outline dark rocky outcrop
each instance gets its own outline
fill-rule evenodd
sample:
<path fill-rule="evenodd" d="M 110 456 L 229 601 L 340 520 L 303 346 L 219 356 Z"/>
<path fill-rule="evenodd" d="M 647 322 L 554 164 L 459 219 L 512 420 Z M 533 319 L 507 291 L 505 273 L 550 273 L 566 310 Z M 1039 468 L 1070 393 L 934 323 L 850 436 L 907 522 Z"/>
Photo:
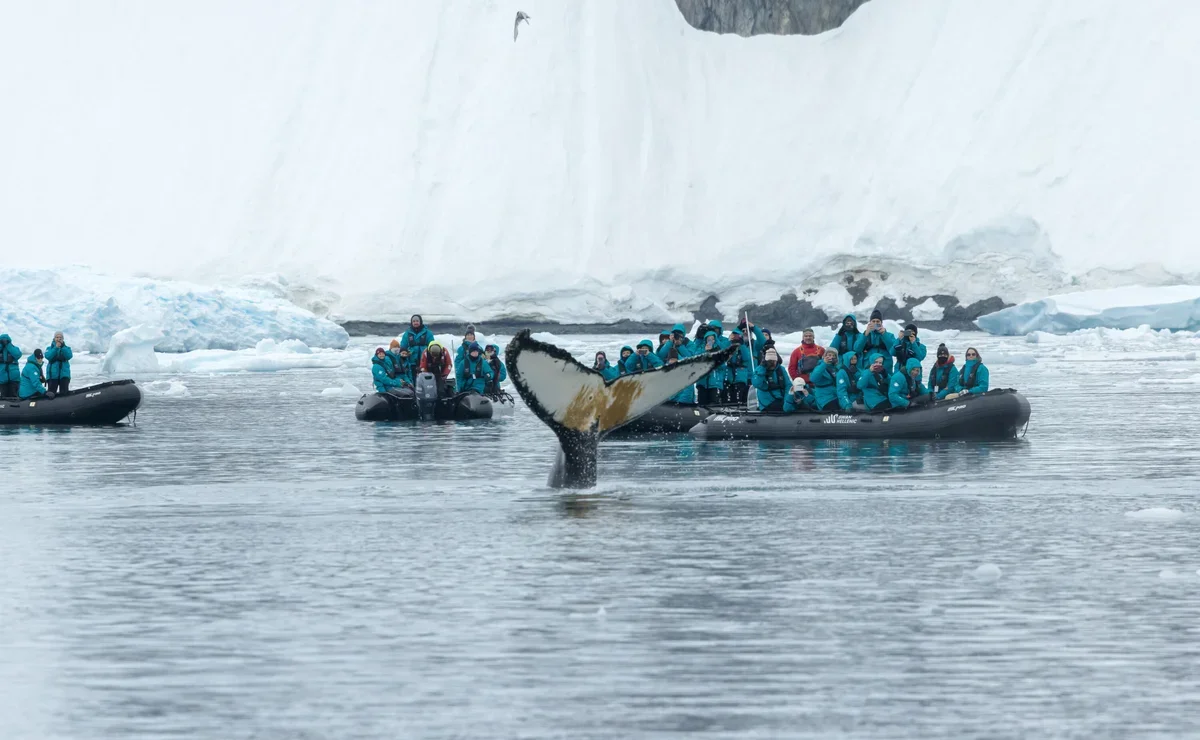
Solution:
<path fill-rule="evenodd" d="M 851 14 L 868 0 L 676 0 L 677 6 L 687 21 L 696 28 L 717 33 L 733 33 L 743 36 L 766 34 L 818 34 L 840 27 Z"/>

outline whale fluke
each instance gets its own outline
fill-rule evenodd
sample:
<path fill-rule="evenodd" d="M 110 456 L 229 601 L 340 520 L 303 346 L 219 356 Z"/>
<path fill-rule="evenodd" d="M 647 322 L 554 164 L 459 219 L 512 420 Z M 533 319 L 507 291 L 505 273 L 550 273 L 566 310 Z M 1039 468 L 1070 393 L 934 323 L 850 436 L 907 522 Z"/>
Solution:
<path fill-rule="evenodd" d="M 529 330 L 522 330 L 512 340 L 505 350 L 505 362 L 512 382 L 527 405 L 558 437 L 560 448 L 549 482 L 550 487 L 587 488 L 595 485 L 598 443 L 606 434 L 636 419 L 700 379 L 729 358 L 732 349 L 690 357 L 655 370 L 605 381 L 601 374 L 577 361 L 565 350 L 531 338 Z"/>

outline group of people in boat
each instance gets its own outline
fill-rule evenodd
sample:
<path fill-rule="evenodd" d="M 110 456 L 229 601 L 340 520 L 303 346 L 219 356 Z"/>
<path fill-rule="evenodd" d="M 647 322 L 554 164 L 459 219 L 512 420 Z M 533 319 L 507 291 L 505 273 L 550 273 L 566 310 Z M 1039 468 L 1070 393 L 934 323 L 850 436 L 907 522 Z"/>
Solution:
<path fill-rule="evenodd" d="M 500 393 L 500 384 L 507 379 L 507 371 L 502 360 L 499 346 L 494 344 L 481 345 L 477 340 L 475 326 L 468 325 L 462 341 L 455 350 L 454 355 L 436 339 L 419 314 L 412 316 L 408 326 L 399 340 L 392 340 L 388 348 L 377 347 L 372 358 L 372 374 L 375 391 L 381 393 L 413 387 L 415 376 L 420 373 L 431 373 L 437 381 L 439 397 L 453 393 L 474 392 L 483 395 L 496 395 Z M 453 372 L 454 376 L 453 386 L 448 382 Z"/>
<path fill-rule="evenodd" d="M 882 312 L 876 310 L 861 330 L 855 315 L 845 316 L 828 348 L 816 344 L 813 329 L 804 330 L 801 343 L 783 362 L 770 332 L 744 320 L 726 336 L 721 321 L 702 322 L 691 337 L 681 323 L 659 335 L 657 348 L 649 338 L 632 347 L 623 346 L 616 364 L 602 350 L 595 354 L 593 368 L 609 379 L 654 369 L 700 353 L 734 347 L 730 360 L 672 398 L 676 403 L 721 404 L 746 404 L 750 387 L 755 389 L 759 411 L 783 413 L 806 411 L 882 411 L 988 392 L 989 374 L 976 348 L 968 347 L 961 370 L 945 344 L 939 344 L 926 386 L 922 365 L 928 355 L 915 324 L 909 323 L 899 338 L 883 326 Z"/>
<path fill-rule="evenodd" d="M 37 348 L 27 359 L 22 369 L 19 362 L 24 352 L 14 344 L 9 334 L 0 334 L 0 398 L 29 400 L 69 393 L 70 387 L 72 350 L 65 342 L 62 331 L 55 333 L 52 341 L 45 349 Z"/>

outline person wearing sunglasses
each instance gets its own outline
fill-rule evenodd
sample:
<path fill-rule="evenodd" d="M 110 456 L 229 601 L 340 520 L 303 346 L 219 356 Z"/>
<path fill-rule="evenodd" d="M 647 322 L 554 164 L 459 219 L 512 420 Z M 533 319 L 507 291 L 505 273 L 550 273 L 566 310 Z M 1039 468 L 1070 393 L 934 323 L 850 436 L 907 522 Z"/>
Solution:
<path fill-rule="evenodd" d="M 978 352 L 974 347 L 969 347 L 966 352 L 964 365 L 958 376 L 958 381 L 953 393 L 948 394 L 945 398 L 951 400 L 969 394 L 982 394 L 987 392 L 989 388 L 989 373 Z"/>

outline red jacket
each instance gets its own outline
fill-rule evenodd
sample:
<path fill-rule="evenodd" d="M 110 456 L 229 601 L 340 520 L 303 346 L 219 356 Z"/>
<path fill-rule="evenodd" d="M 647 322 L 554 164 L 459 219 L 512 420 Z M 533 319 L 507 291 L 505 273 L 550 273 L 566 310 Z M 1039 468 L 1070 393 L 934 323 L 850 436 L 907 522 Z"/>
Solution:
<path fill-rule="evenodd" d="M 825 348 L 815 344 L 808 346 L 802 344 L 795 348 L 789 357 L 788 368 L 791 377 L 802 377 L 806 383 L 810 381 L 807 373 L 800 373 L 799 366 L 802 358 L 808 356 L 815 356 L 819 358 L 823 356 L 825 352 Z"/>
<path fill-rule="evenodd" d="M 422 355 L 420 362 L 419 368 L 421 372 L 431 372 L 436 376 L 440 374 L 443 378 L 448 377 L 453 366 L 453 361 L 446 349 L 442 347 L 442 351 L 439 358 L 435 359 L 427 349 Z"/>

